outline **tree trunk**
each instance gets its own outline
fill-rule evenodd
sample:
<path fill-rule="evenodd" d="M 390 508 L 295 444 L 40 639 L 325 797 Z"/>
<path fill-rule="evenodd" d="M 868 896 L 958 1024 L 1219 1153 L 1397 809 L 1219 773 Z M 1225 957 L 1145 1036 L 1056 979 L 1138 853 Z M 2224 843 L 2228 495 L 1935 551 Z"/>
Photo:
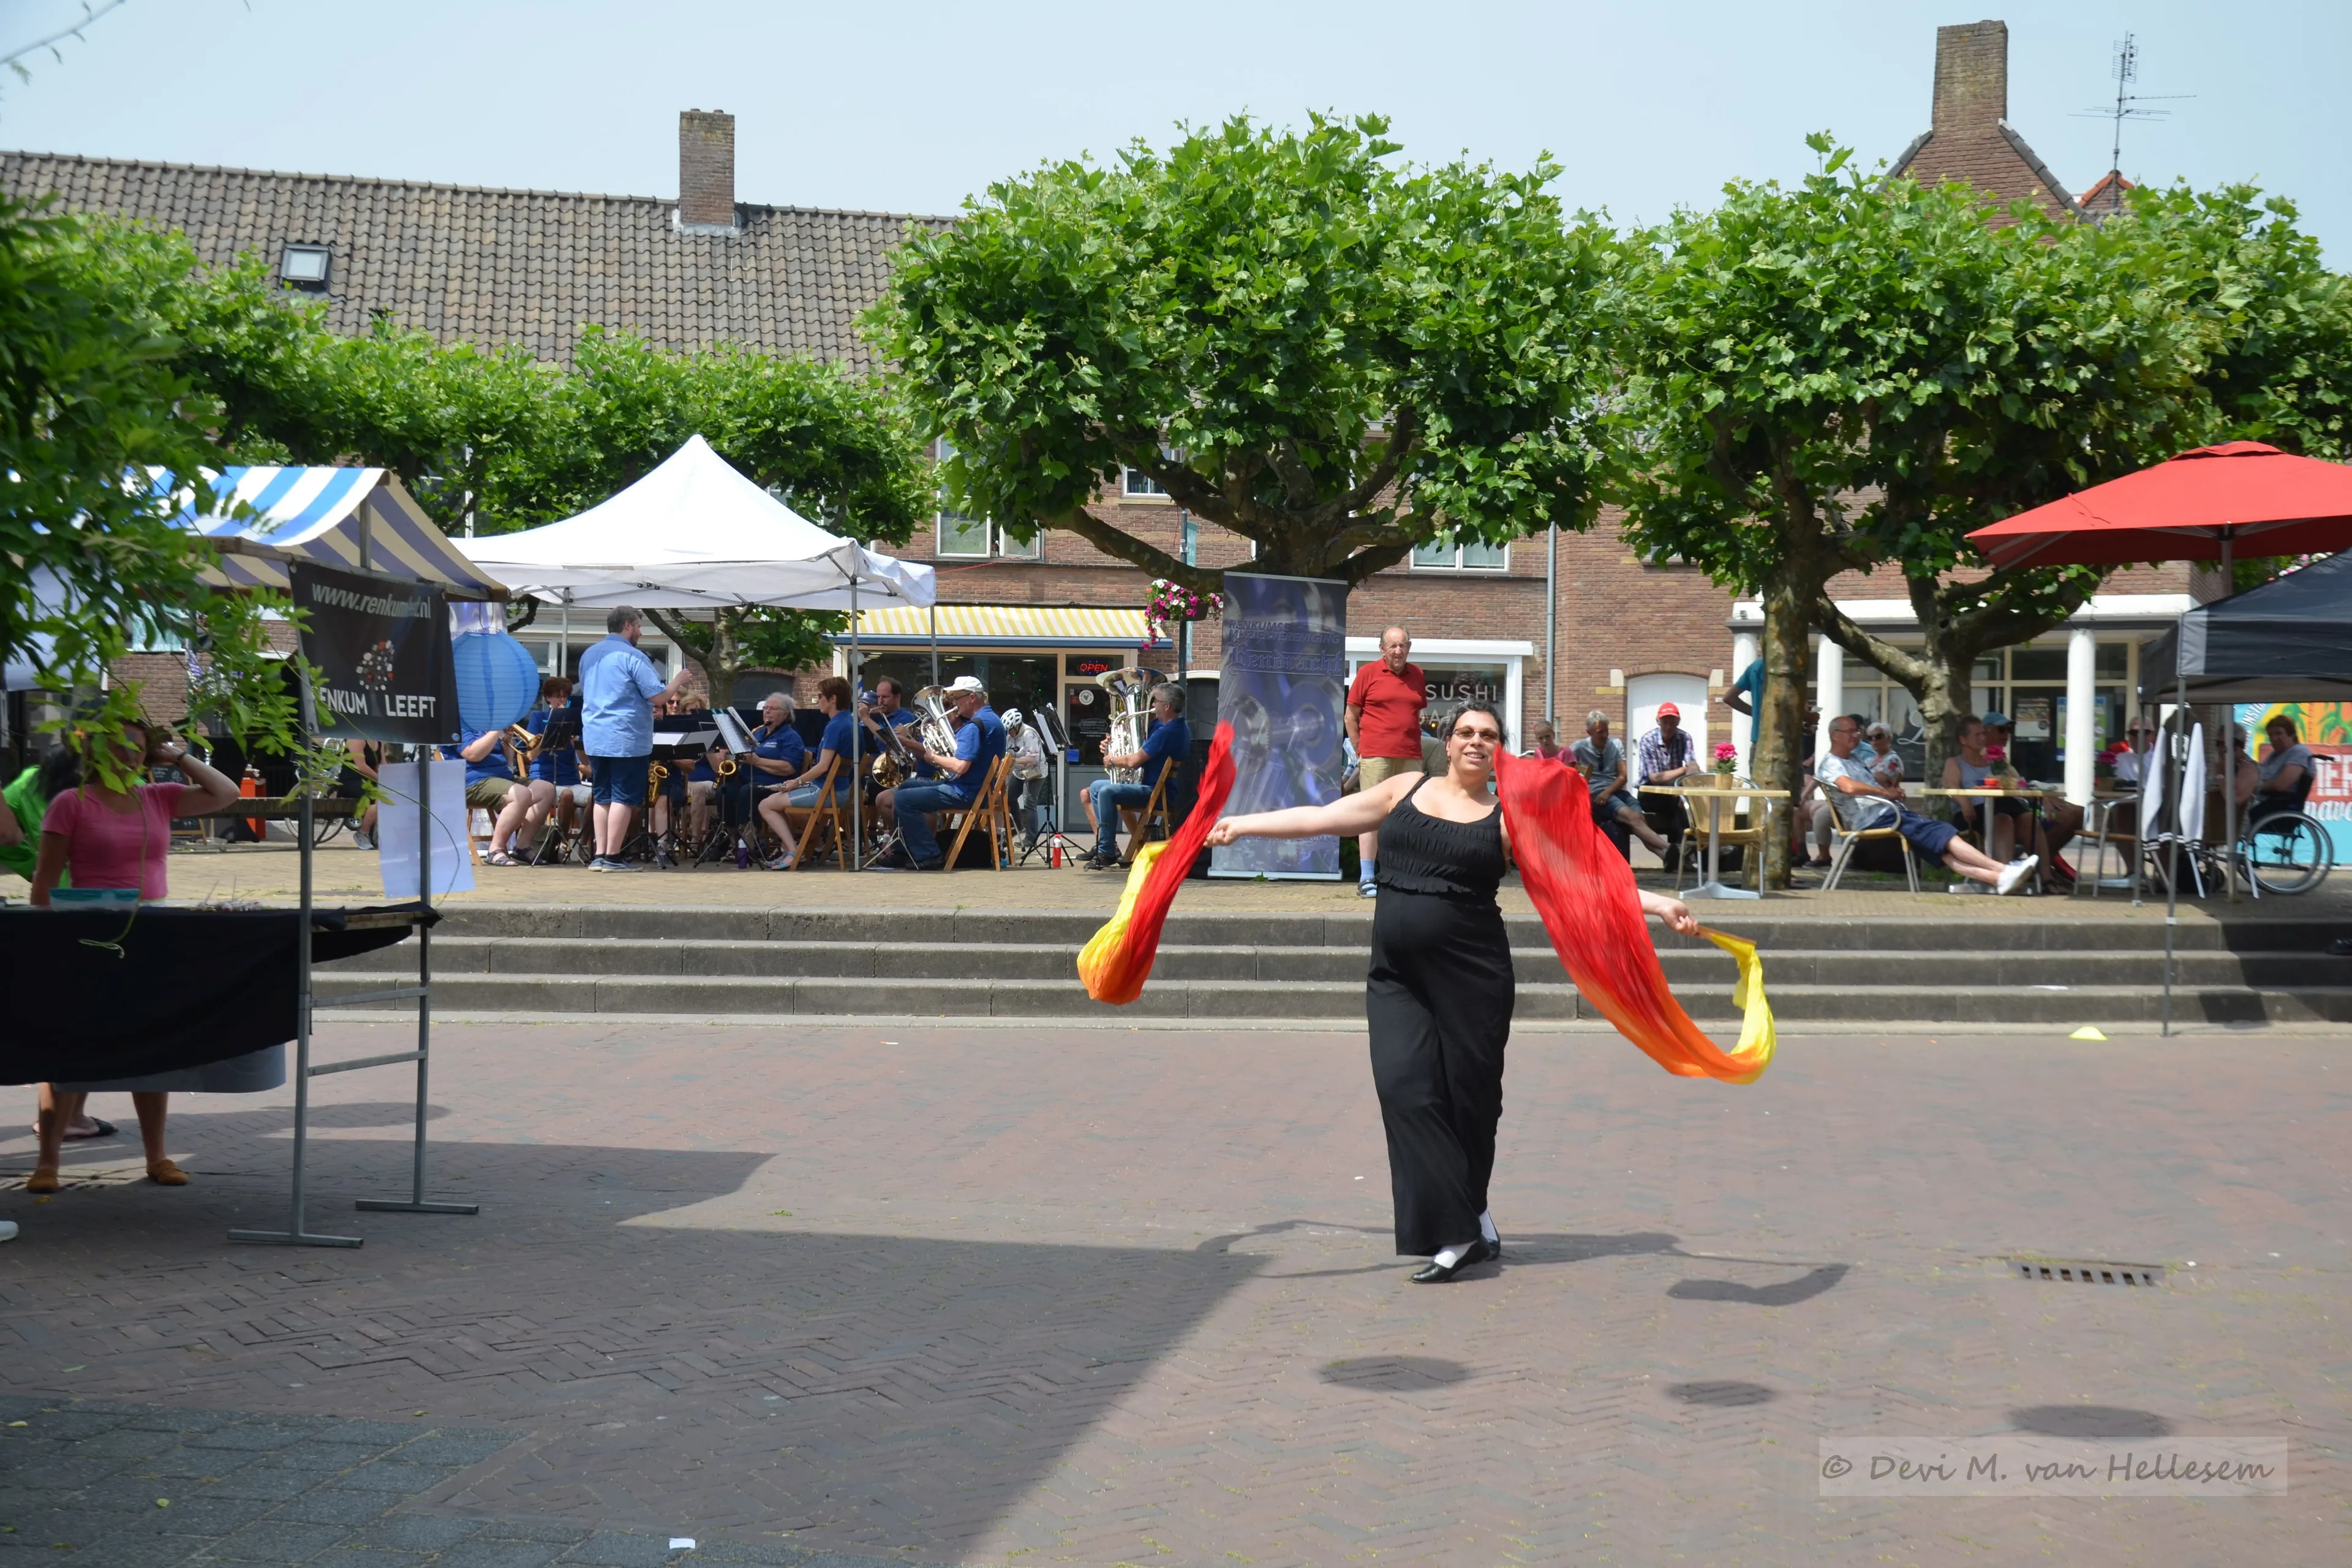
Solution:
<path fill-rule="evenodd" d="M 1784 563 L 1760 587 L 1764 621 L 1761 652 L 1766 672 L 1752 765 L 1755 781 L 1760 787 L 1789 791 L 1788 801 L 1769 803 L 1778 808 L 1769 816 L 1779 828 L 1765 835 L 1760 887 L 1784 888 L 1790 885 L 1790 825 L 1802 787 L 1801 740 L 1812 600 L 1817 590 L 1812 572 L 1794 563 Z"/>
<path fill-rule="evenodd" d="M 730 704 L 735 683 L 741 674 L 740 652 L 734 618 L 740 612 L 719 609 L 709 623 L 688 620 L 679 612 L 649 609 L 646 616 L 679 647 L 684 658 L 702 675 L 709 692 L 709 705 L 714 709 Z"/>

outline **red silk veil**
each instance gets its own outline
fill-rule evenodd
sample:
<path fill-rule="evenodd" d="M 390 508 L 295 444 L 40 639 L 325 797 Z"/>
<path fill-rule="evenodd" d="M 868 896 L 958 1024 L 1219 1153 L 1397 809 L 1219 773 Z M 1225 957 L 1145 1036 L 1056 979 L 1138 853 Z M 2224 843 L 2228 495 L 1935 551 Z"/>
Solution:
<path fill-rule="evenodd" d="M 1582 994 L 1634 1044 L 1672 1074 L 1748 1083 L 1762 1073 L 1772 1054 L 1775 1032 L 1754 947 L 1740 939 L 1712 931 L 1703 933 L 1739 962 L 1739 981 L 1734 999 L 1744 1010 L 1741 1039 L 1729 1053 L 1710 1040 L 1673 997 L 1652 942 L 1630 866 L 1594 822 L 1586 776 L 1562 761 L 1497 754 L 1496 787 L 1520 877 L 1562 964 Z"/>
<path fill-rule="evenodd" d="M 1232 726 L 1223 721 L 1217 726 L 1193 808 L 1168 841 L 1147 844 L 1137 853 L 1117 911 L 1087 943 L 1076 961 L 1079 975 L 1093 1000 L 1120 1005 L 1133 1002 L 1140 994 L 1152 967 L 1164 921 L 1173 899 L 1231 795 L 1236 772 L 1231 756 Z"/>

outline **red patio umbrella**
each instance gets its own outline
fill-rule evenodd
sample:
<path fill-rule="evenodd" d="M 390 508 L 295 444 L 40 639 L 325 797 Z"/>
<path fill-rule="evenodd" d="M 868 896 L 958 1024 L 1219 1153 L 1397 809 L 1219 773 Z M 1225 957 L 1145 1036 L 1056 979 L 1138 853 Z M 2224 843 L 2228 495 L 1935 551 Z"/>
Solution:
<path fill-rule="evenodd" d="M 2133 563 L 2166 561 L 2230 561 L 2236 555 L 2293 555 L 2352 549 L 2352 466 L 2291 455 L 2262 443 L 2240 441 L 2194 450 L 1973 531 L 1967 537 L 1995 566 Z"/>
<path fill-rule="evenodd" d="M 2290 555 L 2352 549 L 2352 467 L 2286 454 L 2265 444 L 2241 440 L 2194 450 L 1971 532 L 1968 539 L 1995 565 L 2123 564 L 2170 561 L 2219 561 L 2226 573 L 2235 554 Z M 2178 838 L 2167 834 L 2172 862 L 2168 877 L 2163 1033 L 2168 1035 L 2174 962 L 2172 915 L 2178 893 Z M 2235 843 L 2237 831 L 2234 790 L 2223 790 L 2226 842 Z M 2231 753 L 2231 733 L 2226 721 L 2219 740 L 2225 758 Z M 2224 862 L 2230 897 L 2235 899 L 2235 863 Z M 2186 775 L 2173 773 L 2172 799 L 2182 799 Z M 2188 707 L 2185 674 L 2179 705 Z"/>

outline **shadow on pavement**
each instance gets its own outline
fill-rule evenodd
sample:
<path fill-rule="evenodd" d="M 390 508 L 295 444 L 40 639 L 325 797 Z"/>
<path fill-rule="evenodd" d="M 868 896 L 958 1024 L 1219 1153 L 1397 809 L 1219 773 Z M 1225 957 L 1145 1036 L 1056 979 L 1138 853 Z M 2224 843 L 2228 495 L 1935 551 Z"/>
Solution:
<path fill-rule="evenodd" d="M 1321 1382 L 1336 1386 L 1380 1392 L 1412 1392 L 1458 1384 L 1471 1376 L 1470 1369 L 1461 1363 L 1436 1358 L 1400 1356 L 1354 1358 L 1332 1363 L 1317 1369 L 1316 1374 Z"/>
<path fill-rule="evenodd" d="M 2160 1415 L 2142 1410 L 2095 1405 L 2045 1405 L 2011 1410 L 2010 1418 L 2018 1430 L 2058 1437 L 2093 1439 L 2159 1437 L 2173 1433 L 2174 1423 Z"/>
<path fill-rule="evenodd" d="M 767 1536 L 780 1530 L 840 1550 L 952 1556 L 1054 1472 L 1065 1453 L 1265 1259 L 1217 1252 L 788 1229 L 791 1218 L 715 1217 L 701 1206 L 737 1192 L 771 1156 L 764 1152 L 458 1142 L 434 1148 L 436 1194 L 480 1200 L 479 1217 L 352 1214 L 351 1198 L 403 1184 L 409 1145 L 397 1136 L 313 1143 L 311 1222 L 366 1236 L 355 1252 L 235 1247 L 224 1230 L 282 1213 L 282 1108 L 186 1115 L 195 1186 L 171 1190 L 129 1186 L 62 1194 L 10 1249 L 16 1306 L 0 1341 L 9 1388 L 226 1410 L 431 1419 L 503 1428 L 520 1442 L 425 1494 L 426 1507 L 486 1519 L 533 1518 L 595 1527 Z M 414 1107 L 392 1102 L 333 1108 L 333 1126 L 400 1128 Z M 207 1175 L 233 1157 L 243 1175 Z"/>
<path fill-rule="evenodd" d="M 1833 1264 L 1818 1268 L 1795 1279 L 1760 1289 L 1726 1280 L 1692 1279 L 1678 1281 L 1666 1291 L 1669 1298 L 1676 1300 L 1720 1301 L 1772 1307 L 1793 1306 L 1819 1296 L 1839 1285 L 1849 1270 L 1849 1265 Z"/>

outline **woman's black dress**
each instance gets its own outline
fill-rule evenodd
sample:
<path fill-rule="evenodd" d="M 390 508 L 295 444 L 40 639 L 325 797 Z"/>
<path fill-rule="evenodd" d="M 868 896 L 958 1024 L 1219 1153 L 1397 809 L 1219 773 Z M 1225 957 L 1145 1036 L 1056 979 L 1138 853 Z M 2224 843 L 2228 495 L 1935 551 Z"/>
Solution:
<path fill-rule="evenodd" d="M 1478 1238 L 1495 1155 L 1506 1047 L 1516 998 L 1510 951 L 1496 893 L 1506 865 L 1499 809 L 1475 823 L 1460 824 L 1428 816 L 1415 807 L 1418 783 L 1379 828 L 1378 893 L 1367 994 L 1370 1058 L 1389 1148 L 1398 1252 L 1423 1257 Z"/>

